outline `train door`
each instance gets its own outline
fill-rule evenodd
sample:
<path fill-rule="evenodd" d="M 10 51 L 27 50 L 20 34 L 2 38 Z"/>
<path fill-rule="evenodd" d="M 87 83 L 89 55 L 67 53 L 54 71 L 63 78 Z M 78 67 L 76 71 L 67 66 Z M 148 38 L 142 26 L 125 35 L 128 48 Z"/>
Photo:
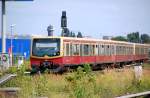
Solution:
<path fill-rule="evenodd" d="M 71 61 L 73 65 L 79 65 L 81 63 L 80 60 L 80 43 L 78 42 L 72 42 L 71 45 L 71 50 L 70 48 L 71 52 Z"/>
<path fill-rule="evenodd" d="M 70 49 L 70 42 L 64 42 L 63 47 L 63 52 L 64 50 L 63 57 L 63 63 L 69 65 L 67 64 L 71 64 L 70 56 L 71 58 Z"/>

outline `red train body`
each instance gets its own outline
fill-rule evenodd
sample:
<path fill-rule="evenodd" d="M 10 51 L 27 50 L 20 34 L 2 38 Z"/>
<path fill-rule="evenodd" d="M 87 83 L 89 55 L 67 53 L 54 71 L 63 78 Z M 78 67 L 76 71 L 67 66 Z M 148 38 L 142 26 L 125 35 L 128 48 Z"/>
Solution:
<path fill-rule="evenodd" d="M 109 65 L 119 65 L 127 63 L 140 62 L 142 62 L 148 59 L 149 59 L 149 53 L 150 45 L 143 44 L 139 44 L 124 42 L 118 41 L 104 40 L 85 38 L 78 38 L 60 37 L 40 37 L 36 38 L 33 38 L 32 42 L 31 51 L 31 55 L 30 59 L 31 63 L 31 68 L 42 69 L 48 68 L 57 71 L 61 70 L 63 68 L 72 67 L 85 64 L 90 64 L 94 66 Z"/>

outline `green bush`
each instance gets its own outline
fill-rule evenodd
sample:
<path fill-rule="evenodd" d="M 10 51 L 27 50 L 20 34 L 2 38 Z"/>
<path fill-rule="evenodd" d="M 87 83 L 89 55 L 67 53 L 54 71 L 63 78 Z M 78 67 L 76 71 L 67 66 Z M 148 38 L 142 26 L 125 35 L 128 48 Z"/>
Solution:
<path fill-rule="evenodd" d="M 11 66 L 13 67 L 9 67 L 9 69 L 5 72 L 7 73 L 16 74 L 18 70 L 19 69 L 15 66 Z"/>
<path fill-rule="evenodd" d="M 91 71 L 91 68 L 89 64 L 86 64 L 82 67 L 78 67 L 76 72 L 73 73 L 75 74 L 66 77 L 67 82 L 69 82 L 68 85 L 69 88 L 68 88 L 70 91 L 70 97 L 81 98 L 91 98 L 95 96 L 93 96 L 95 93 L 95 89 L 94 91 L 95 87 L 96 82 L 95 84 L 95 78 Z"/>

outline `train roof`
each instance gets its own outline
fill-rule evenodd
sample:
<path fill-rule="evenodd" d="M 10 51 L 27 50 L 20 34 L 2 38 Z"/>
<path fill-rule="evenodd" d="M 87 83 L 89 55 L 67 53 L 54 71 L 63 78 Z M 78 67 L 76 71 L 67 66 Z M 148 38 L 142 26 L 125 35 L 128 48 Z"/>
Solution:
<path fill-rule="evenodd" d="M 70 37 L 64 37 L 50 36 L 43 36 L 45 37 L 41 36 L 39 37 L 32 37 L 33 39 L 36 38 L 34 39 L 39 38 L 59 38 L 65 40 L 76 40 L 85 41 L 89 41 L 98 42 L 98 41 L 102 42 L 106 43 L 104 42 L 108 43 L 112 43 L 116 44 L 115 43 L 123 44 L 134 45 L 132 44 L 138 45 L 142 46 L 140 45 L 145 46 L 149 46 L 150 48 L 150 44 L 146 44 L 134 43 L 122 41 L 106 40 L 93 38 L 84 38 Z"/>

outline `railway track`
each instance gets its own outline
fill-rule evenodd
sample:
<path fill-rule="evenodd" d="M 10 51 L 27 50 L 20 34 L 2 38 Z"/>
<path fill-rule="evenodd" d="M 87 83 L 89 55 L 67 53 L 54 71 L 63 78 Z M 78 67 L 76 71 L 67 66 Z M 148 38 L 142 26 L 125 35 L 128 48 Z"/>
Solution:
<path fill-rule="evenodd" d="M 19 98 L 17 96 L 17 92 L 21 89 L 17 87 L 8 87 L 6 88 L 0 88 L 0 98 L 11 98 L 9 97 L 14 98 Z M 17 76 L 17 74 L 7 74 L 3 76 L 0 78 L 0 85 L 2 85 L 13 78 Z"/>
<path fill-rule="evenodd" d="M 140 97 L 145 98 L 150 98 L 150 91 L 145 91 L 147 92 L 143 92 L 134 94 L 128 95 L 117 97 L 115 98 L 140 98 L 138 97 L 142 98 Z"/>
<path fill-rule="evenodd" d="M 0 78 L 0 85 L 1 85 L 14 77 L 18 76 L 15 74 L 7 74 L 3 76 Z"/>

